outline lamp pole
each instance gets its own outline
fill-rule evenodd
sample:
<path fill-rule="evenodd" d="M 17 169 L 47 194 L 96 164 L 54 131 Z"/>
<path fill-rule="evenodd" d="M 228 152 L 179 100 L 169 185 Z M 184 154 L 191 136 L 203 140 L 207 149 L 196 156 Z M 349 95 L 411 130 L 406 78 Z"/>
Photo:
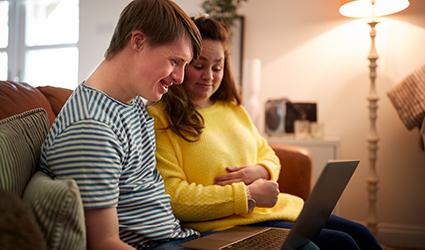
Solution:
<path fill-rule="evenodd" d="M 377 110 L 378 106 L 377 103 L 379 99 L 375 85 L 377 73 L 376 72 L 377 64 L 376 62 L 379 57 L 375 47 L 375 41 L 376 31 L 375 26 L 379 23 L 373 20 L 367 23 L 371 28 L 370 34 L 371 40 L 371 49 L 368 58 L 370 62 L 369 66 L 370 70 L 369 76 L 370 78 L 370 90 L 367 98 L 369 102 L 369 113 L 370 125 L 367 137 L 369 156 L 369 171 L 367 177 L 366 177 L 368 194 L 369 208 L 366 220 L 367 222 L 367 226 L 371 232 L 376 236 L 378 219 L 377 220 L 376 205 L 378 186 L 379 181 L 376 169 L 377 154 L 379 137 L 378 137 L 376 129 Z"/>
<path fill-rule="evenodd" d="M 377 75 L 376 71 L 377 65 L 378 54 L 375 47 L 375 42 L 376 32 L 375 27 L 379 22 L 375 21 L 375 16 L 381 16 L 393 14 L 405 9 L 410 5 L 409 0 L 397 0 L 384 2 L 383 0 L 370 0 L 370 4 L 368 1 L 346 0 L 341 0 L 341 5 L 339 10 L 342 15 L 350 17 L 371 17 L 371 21 L 367 23 L 371 28 L 370 32 L 371 42 L 371 48 L 368 58 L 370 62 L 369 66 L 370 70 L 369 76 L 370 78 L 370 90 L 367 99 L 369 103 L 369 117 L 370 123 L 369 132 L 366 137 L 368 145 L 369 171 L 366 179 L 368 195 L 369 208 L 366 219 L 366 223 L 369 230 L 376 236 L 378 230 L 377 226 L 378 222 L 376 208 L 377 195 L 379 178 L 378 177 L 376 167 L 378 144 L 379 138 L 376 129 L 377 111 L 379 98 L 376 89 L 375 82 Z"/>

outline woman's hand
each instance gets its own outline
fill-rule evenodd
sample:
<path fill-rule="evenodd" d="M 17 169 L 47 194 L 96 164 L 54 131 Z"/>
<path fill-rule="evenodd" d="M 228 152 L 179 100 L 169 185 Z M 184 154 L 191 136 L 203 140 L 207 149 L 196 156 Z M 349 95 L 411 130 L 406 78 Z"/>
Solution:
<path fill-rule="evenodd" d="M 223 186 L 234 183 L 239 182 L 244 182 L 247 186 L 253 182 L 258 179 L 263 179 L 267 180 L 271 178 L 268 171 L 264 166 L 260 165 L 243 165 L 245 166 L 229 167 L 226 168 L 229 174 L 219 176 L 215 178 L 215 184 Z"/>
<path fill-rule="evenodd" d="M 256 202 L 256 206 L 259 207 L 273 207 L 276 203 L 278 199 L 279 190 L 279 186 L 277 182 L 265 180 L 263 179 L 258 179 L 248 186 L 252 197 Z"/>

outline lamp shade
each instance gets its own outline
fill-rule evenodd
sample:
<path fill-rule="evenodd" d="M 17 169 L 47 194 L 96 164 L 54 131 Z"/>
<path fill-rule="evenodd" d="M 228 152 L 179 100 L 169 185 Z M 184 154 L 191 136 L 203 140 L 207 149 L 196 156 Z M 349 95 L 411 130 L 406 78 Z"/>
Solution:
<path fill-rule="evenodd" d="M 342 15 L 349 17 L 353 17 L 360 18 L 364 17 L 383 16 L 392 14 L 403 10 L 409 6 L 409 0 L 341 0 L 340 8 L 339 10 Z"/>

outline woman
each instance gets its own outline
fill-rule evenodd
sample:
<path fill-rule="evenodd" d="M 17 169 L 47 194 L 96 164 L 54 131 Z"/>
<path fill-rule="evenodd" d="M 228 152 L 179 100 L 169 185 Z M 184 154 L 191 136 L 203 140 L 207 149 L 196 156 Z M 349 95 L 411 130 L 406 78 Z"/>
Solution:
<path fill-rule="evenodd" d="M 157 142 L 157 167 L 164 179 L 166 192 L 170 195 L 174 214 L 181 220 L 183 225 L 203 232 L 221 230 L 235 226 L 252 224 L 285 228 L 291 227 L 303 207 L 303 199 L 292 195 L 279 193 L 277 182 L 280 166 L 279 160 L 264 138 L 259 133 L 243 107 L 232 74 L 229 63 L 229 31 L 223 24 L 205 17 L 194 19 L 203 39 L 203 48 L 199 59 L 185 69 L 185 79 L 181 86 L 172 86 L 160 102 L 149 106 L 148 111 L 155 120 L 155 130 Z M 321 249 L 382 249 L 367 229 L 360 225 L 332 215 L 327 226 L 313 242 Z"/>

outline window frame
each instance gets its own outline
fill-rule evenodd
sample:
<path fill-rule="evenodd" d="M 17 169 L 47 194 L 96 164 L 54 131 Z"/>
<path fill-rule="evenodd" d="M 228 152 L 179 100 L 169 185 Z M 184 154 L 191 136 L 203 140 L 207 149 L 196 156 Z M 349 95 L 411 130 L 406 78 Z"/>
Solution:
<path fill-rule="evenodd" d="M 26 71 L 25 73 L 26 56 L 27 52 L 31 51 L 49 49 L 72 48 L 76 48 L 79 54 L 78 46 L 79 39 L 74 43 L 67 43 L 48 45 L 35 45 L 29 46 L 25 44 L 26 36 L 26 6 L 25 4 L 26 0 L 0 0 L 2 2 L 9 2 L 8 29 L 9 34 L 8 39 L 8 43 L 6 48 L 0 48 L 0 52 L 6 52 L 8 61 L 7 80 L 18 81 L 25 81 Z M 78 75 L 78 66 L 77 68 L 77 77 Z"/>

